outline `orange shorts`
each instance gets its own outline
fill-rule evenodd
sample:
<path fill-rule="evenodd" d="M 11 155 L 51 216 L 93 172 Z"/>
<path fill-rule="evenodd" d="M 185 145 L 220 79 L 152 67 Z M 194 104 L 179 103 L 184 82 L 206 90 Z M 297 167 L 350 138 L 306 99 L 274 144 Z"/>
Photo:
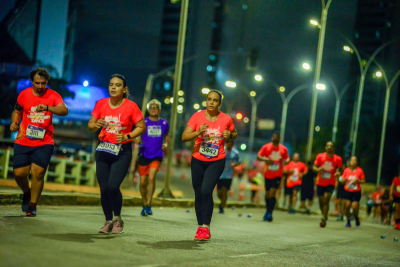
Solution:
<path fill-rule="evenodd" d="M 160 161 L 152 161 L 149 165 L 143 166 L 142 166 L 138 164 L 139 170 L 139 175 L 142 176 L 148 175 L 150 169 L 154 169 L 158 170 L 161 163 Z"/>

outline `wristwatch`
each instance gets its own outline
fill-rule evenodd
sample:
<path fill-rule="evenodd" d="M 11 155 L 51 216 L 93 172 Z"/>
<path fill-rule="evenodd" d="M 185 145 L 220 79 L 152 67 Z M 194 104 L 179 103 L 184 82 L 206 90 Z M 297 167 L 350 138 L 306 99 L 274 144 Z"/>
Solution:
<path fill-rule="evenodd" d="M 232 133 L 230 133 L 230 138 L 228 139 L 232 139 Z"/>
<path fill-rule="evenodd" d="M 129 140 L 132 139 L 130 135 L 131 134 L 127 134 L 127 137 Z"/>

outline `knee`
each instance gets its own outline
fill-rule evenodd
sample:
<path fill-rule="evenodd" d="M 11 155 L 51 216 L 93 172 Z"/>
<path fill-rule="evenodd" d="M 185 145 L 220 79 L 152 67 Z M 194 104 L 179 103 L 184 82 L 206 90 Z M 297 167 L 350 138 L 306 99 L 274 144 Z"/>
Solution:
<path fill-rule="evenodd" d="M 17 169 L 14 169 L 14 173 L 15 179 L 18 179 L 27 178 L 27 177 L 29 174 L 30 173 L 26 171 L 21 168 Z"/>

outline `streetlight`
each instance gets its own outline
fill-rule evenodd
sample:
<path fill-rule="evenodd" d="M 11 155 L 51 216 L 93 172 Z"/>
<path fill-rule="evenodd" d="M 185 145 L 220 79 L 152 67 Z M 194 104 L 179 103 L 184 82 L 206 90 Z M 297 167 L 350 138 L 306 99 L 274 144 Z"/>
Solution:
<path fill-rule="evenodd" d="M 279 89 L 280 92 L 285 92 L 286 88 L 284 86 L 280 86 Z"/>
<path fill-rule="evenodd" d="M 353 49 L 346 45 L 347 46 L 343 46 L 343 50 L 347 52 L 354 53 Z"/>
<path fill-rule="evenodd" d="M 381 71 L 377 71 L 375 74 L 377 78 L 378 76 L 378 78 L 382 77 L 382 72 Z"/>
<path fill-rule="evenodd" d="M 231 81 L 226 81 L 225 84 L 227 87 L 232 88 L 236 88 L 237 84 L 235 82 Z"/>
<path fill-rule="evenodd" d="M 260 82 L 261 80 L 262 82 L 263 78 L 261 75 L 258 74 L 254 76 L 254 78 L 255 80 Z"/>
<path fill-rule="evenodd" d="M 193 106 L 195 110 L 196 108 L 196 110 L 200 108 L 200 105 L 197 103 L 196 102 Z"/>
<path fill-rule="evenodd" d="M 83 86 L 86 87 L 90 84 L 89 83 L 86 79 L 83 83 Z"/>
<path fill-rule="evenodd" d="M 324 91 L 322 90 L 326 90 L 326 85 L 321 83 L 317 83 L 315 87 L 316 87 L 316 89 Z"/>
<path fill-rule="evenodd" d="M 201 92 L 203 93 L 201 94 L 208 94 L 210 90 L 209 88 L 202 88 Z"/>
<path fill-rule="evenodd" d="M 249 122 L 249 118 L 248 117 L 244 117 L 243 121 L 244 123 L 248 123 Z"/>
<path fill-rule="evenodd" d="M 317 26 L 320 26 L 318 22 L 319 21 L 314 20 L 310 20 L 310 24 Z"/>
<path fill-rule="evenodd" d="M 256 96 L 256 92 L 254 91 L 252 91 L 248 94 L 252 97 L 255 97 Z"/>
<path fill-rule="evenodd" d="M 324 0 L 322 0 L 322 6 L 321 23 L 318 42 L 317 57 L 315 68 L 314 85 L 318 85 L 320 78 L 321 68 L 323 52 L 325 35 L 328 10 L 332 1 L 333 0 L 328 0 L 326 4 Z M 310 160 L 311 158 L 314 129 L 316 113 L 318 93 L 318 91 L 313 88 L 312 108 L 311 109 L 308 140 L 307 151 L 307 159 Z M 319 25 L 317 21 L 313 20 L 309 22 L 314 25 Z"/>
<path fill-rule="evenodd" d="M 309 64 L 307 63 L 303 63 L 302 66 L 305 70 L 310 70 L 311 68 Z"/>

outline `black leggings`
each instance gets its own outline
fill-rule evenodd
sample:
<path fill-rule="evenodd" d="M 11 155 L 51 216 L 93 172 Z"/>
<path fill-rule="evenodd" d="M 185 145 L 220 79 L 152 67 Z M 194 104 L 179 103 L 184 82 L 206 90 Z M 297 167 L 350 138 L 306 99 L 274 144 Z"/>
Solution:
<path fill-rule="evenodd" d="M 122 195 L 120 190 L 120 186 L 128 171 L 132 156 L 132 146 L 130 142 L 122 145 L 121 149 L 118 155 L 116 156 L 106 152 L 96 151 L 96 168 L 97 178 L 101 192 L 101 203 L 106 220 L 113 220 L 113 215 L 118 216 L 121 216 L 122 200 Z"/>
<path fill-rule="evenodd" d="M 223 172 L 225 165 L 225 159 L 218 160 L 214 161 L 201 161 L 192 157 L 191 166 L 192 182 L 193 188 L 195 192 L 195 207 L 198 225 L 209 225 L 211 221 L 213 210 L 214 205 L 212 193 L 220 177 Z"/>

